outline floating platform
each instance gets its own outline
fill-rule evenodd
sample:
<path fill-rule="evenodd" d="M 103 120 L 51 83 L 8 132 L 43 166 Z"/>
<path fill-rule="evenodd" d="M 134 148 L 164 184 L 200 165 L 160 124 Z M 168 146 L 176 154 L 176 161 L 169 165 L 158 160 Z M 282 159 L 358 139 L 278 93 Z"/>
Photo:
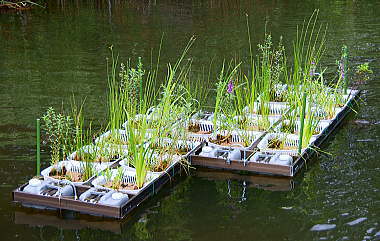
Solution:
<path fill-rule="evenodd" d="M 316 154 L 316 149 L 320 148 L 321 146 L 352 110 L 357 100 L 359 99 L 360 91 L 355 91 L 355 95 L 351 96 L 345 105 L 332 121 L 302 153 L 299 157 L 295 158 L 290 165 L 279 165 L 268 163 L 264 163 L 247 161 L 248 157 L 255 153 L 260 139 L 254 142 L 251 150 L 239 150 L 243 160 L 229 160 L 226 158 L 212 158 L 199 155 L 203 146 L 208 145 L 208 142 L 203 142 L 191 150 L 188 154 L 184 156 L 189 162 L 193 166 L 211 169 L 217 169 L 240 172 L 246 174 L 261 174 L 258 176 L 242 176 L 231 173 L 216 171 L 201 171 L 195 175 L 202 177 L 223 180 L 238 179 L 257 187 L 270 190 L 285 191 L 291 190 L 294 184 L 290 178 L 295 176 L 312 156 Z M 98 203 L 95 197 L 92 202 L 79 199 L 80 196 L 87 191 L 94 189 L 91 184 L 92 179 L 83 184 L 75 184 L 71 183 L 72 191 L 76 194 L 70 196 L 58 195 L 42 195 L 42 192 L 36 193 L 27 192 L 26 189 L 30 183 L 26 183 L 16 189 L 12 193 L 13 201 L 29 207 L 42 208 L 51 208 L 61 210 L 69 210 L 99 216 L 103 216 L 118 219 L 123 219 L 146 200 L 154 195 L 168 183 L 173 181 L 175 177 L 183 174 L 184 168 L 180 162 L 176 162 L 163 172 L 155 179 L 142 188 L 137 194 L 133 195 L 128 194 L 128 198 L 118 204 L 112 205 L 107 205 Z M 62 190 L 62 185 L 67 185 L 69 184 L 56 183 L 58 190 Z M 266 176 L 277 176 L 272 178 Z"/>
<path fill-rule="evenodd" d="M 144 187 L 142 189 L 137 195 L 129 195 L 129 199 L 121 205 L 107 205 L 96 203 L 85 202 L 73 197 L 63 197 L 49 196 L 25 192 L 24 190 L 28 183 L 24 184 L 12 192 L 13 201 L 18 202 L 28 207 L 41 208 L 51 208 L 69 210 L 75 211 L 83 213 L 120 219 L 124 218 L 137 207 L 147 199 L 155 194 L 167 183 L 174 180 L 174 177 L 180 175 L 184 169 L 178 161 L 159 176 L 159 177 Z M 76 194 L 78 197 L 92 187 L 87 183 L 83 185 L 74 185 Z M 87 182 L 90 183 L 91 180 Z"/>
<path fill-rule="evenodd" d="M 194 151 L 189 157 L 189 161 L 192 166 L 233 171 L 256 174 L 275 176 L 294 177 L 307 161 L 311 159 L 312 157 L 327 139 L 339 126 L 348 114 L 353 111 L 354 106 L 358 100 L 360 95 L 360 91 L 355 91 L 355 94 L 352 95 L 342 109 L 330 123 L 307 148 L 303 151 L 301 155 L 294 160 L 291 165 L 280 165 L 265 163 L 247 161 L 248 158 L 256 152 L 258 143 L 260 142 L 261 138 L 251 145 L 253 150 L 240 151 L 240 156 L 244 156 L 247 157 L 240 160 L 212 157 L 206 157 L 199 155 L 203 146 L 208 145 L 206 141 Z"/>

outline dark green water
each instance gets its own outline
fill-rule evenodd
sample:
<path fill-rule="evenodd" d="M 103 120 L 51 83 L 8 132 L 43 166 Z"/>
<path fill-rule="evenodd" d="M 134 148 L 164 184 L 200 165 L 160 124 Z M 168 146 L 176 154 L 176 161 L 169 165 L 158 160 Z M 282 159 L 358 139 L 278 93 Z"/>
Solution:
<path fill-rule="evenodd" d="M 182 0 L 126 1 L 106 1 L 50 1 L 46 10 L 36 9 L 25 13 L 0 12 L 0 189 L 0 220 L 1 240 L 221 240 L 351 240 L 376 239 L 375 233 L 380 232 L 380 166 L 379 162 L 380 134 L 380 110 L 378 106 L 380 99 L 380 1 L 310 1 L 306 0 L 292 1 Z M 245 181 L 225 173 L 195 172 L 193 176 L 184 178 L 143 205 L 128 219 L 120 222 L 67 213 L 58 218 L 55 212 L 35 211 L 19 207 L 11 203 L 11 191 L 34 175 L 35 145 L 35 121 L 49 105 L 58 108 L 63 104 L 68 107 L 70 97 L 73 93 L 78 98 L 86 98 L 86 114 L 96 121 L 104 120 L 106 91 L 106 57 L 110 57 L 107 47 L 112 44 L 122 59 L 142 56 L 145 63 L 150 63 L 151 49 L 158 49 L 161 36 L 165 33 L 161 62 L 163 68 L 168 60 L 173 61 L 192 35 L 197 35 L 197 40 L 189 54 L 198 72 L 213 59 L 216 65 L 226 58 L 237 56 L 244 59 L 249 55 L 244 13 L 249 13 L 254 44 L 262 39 L 266 19 L 275 40 L 282 34 L 290 47 L 297 26 L 316 9 L 320 8 L 320 21 L 329 24 L 327 39 L 328 50 L 323 61 L 333 69 L 343 43 L 349 46 L 351 68 L 368 61 L 375 74 L 360 86 L 364 91 L 358 113 L 350 117 L 325 148 L 333 156 L 321 156 L 294 180 L 251 177 L 245 177 Z M 336 228 L 328 231 L 313 232 L 309 230 L 316 224 L 336 224 Z M 360 218 L 367 218 L 354 226 L 346 224 Z M 44 168 L 48 165 L 47 156 L 44 151 Z"/>

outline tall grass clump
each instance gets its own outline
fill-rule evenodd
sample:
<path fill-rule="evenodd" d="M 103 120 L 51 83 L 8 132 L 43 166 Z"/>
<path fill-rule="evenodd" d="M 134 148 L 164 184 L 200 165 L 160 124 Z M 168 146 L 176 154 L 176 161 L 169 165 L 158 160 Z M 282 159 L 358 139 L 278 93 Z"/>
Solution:
<path fill-rule="evenodd" d="M 234 82 L 236 81 L 237 71 L 241 63 L 236 64 L 230 63 L 227 67 L 224 61 L 218 79 L 218 81 L 216 84 L 216 94 L 214 110 L 213 122 L 214 130 L 226 129 L 228 130 L 232 128 L 231 123 L 236 113 L 234 109 Z"/>
<path fill-rule="evenodd" d="M 318 15 L 319 11 L 315 10 L 312 15 L 307 22 L 305 21 L 300 29 L 297 25 L 297 30 L 296 39 L 293 43 L 293 64 L 291 76 L 288 82 L 296 89 L 299 90 L 299 86 L 305 84 L 309 81 L 311 77 L 315 75 L 315 68 L 319 63 L 325 51 L 326 36 L 327 26 L 323 29 L 323 25 L 317 26 Z"/>

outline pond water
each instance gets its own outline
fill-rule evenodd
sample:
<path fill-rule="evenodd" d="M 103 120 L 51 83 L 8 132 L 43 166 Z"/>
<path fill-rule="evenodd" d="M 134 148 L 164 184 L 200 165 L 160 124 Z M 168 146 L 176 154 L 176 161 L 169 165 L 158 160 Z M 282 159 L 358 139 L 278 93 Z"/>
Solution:
<path fill-rule="evenodd" d="M 318 0 L 277 1 L 221 0 L 160 0 L 58 1 L 50 0 L 47 8 L 21 12 L 0 12 L 0 192 L 0 223 L 3 240 L 229 240 L 380 240 L 380 170 L 379 158 L 380 138 L 380 80 L 380 1 Z M 374 73 L 370 79 L 359 84 L 363 94 L 357 113 L 350 116 L 324 149 L 329 155 L 321 155 L 293 180 L 250 176 L 241 177 L 225 173 L 197 170 L 191 176 L 181 178 L 175 185 L 161 192 L 136 210 L 129 219 L 118 221 L 65 212 L 58 217 L 56 211 L 37 211 L 19 207 L 11 202 L 11 191 L 35 174 L 35 120 L 50 106 L 57 108 L 69 105 L 70 97 L 86 98 L 86 113 L 95 123 L 106 119 L 106 58 L 110 56 L 108 48 L 111 44 L 122 60 L 142 56 L 144 63 L 149 63 L 152 49 L 155 54 L 164 35 L 161 63 L 163 69 L 168 61 L 174 61 L 191 36 L 195 35 L 197 39 L 188 56 L 192 59 L 194 68 L 198 73 L 213 60 L 215 68 L 214 78 L 222 60 L 234 57 L 247 58 L 249 50 L 246 29 L 246 12 L 249 16 L 254 45 L 262 40 L 266 21 L 274 39 L 284 36 L 285 44 L 290 47 L 298 25 L 316 9 L 320 9 L 319 18 L 322 23 L 328 23 L 327 44 L 328 48 L 323 62 L 334 72 L 335 60 L 339 58 L 341 46 L 346 43 L 350 51 L 351 76 L 353 80 L 356 66 L 368 61 Z M 48 166 L 48 156 L 44 148 L 42 166 Z"/>

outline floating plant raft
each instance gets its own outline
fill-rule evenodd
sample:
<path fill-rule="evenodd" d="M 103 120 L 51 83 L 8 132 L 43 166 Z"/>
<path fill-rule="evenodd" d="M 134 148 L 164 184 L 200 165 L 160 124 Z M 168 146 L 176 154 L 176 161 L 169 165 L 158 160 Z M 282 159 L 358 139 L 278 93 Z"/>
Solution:
<path fill-rule="evenodd" d="M 86 168 L 77 161 L 63 161 L 42 171 L 42 176 L 34 178 L 13 191 L 13 200 L 29 207 L 42 208 L 46 207 L 60 209 L 71 210 L 89 214 L 104 216 L 120 219 L 125 217 L 134 209 L 151 196 L 157 193 L 164 185 L 182 172 L 183 168 L 181 160 L 187 159 L 191 165 L 200 167 L 269 175 L 293 177 L 316 152 L 316 151 L 353 109 L 354 104 L 359 97 L 360 91 L 350 90 L 345 105 L 339 108 L 334 117 L 328 121 L 322 120 L 316 128 L 318 133 L 312 136 L 306 148 L 302 148 L 300 153 L 294 147 L 300 144 L 296 134 L 284 134 L 279 130 L 284 120 L 284 110 L 280 114 L 281 118 L 271 123 L 271 127 L 261 133 L 256 131 L 249 139 L 250 143 L 245 147 L 239 144 L 240 140 L 237 136 L 231 139 L 235 144 L 227 145 L 217 144 L 210 142 L 213 135 L 212 123 L 202 120 L 201 130 L 205 123 L 210 125 L 209 131 L 204 138 L 194 138 L 194 134 L 188 135 L 188 140 L 179 142 L 178 147 L 185 145 L 188 153 L 180 155 L 169 163 L 163 172 L 148 172 L 145 184 L 139 189 L 132 187 L 136 179 L 134 170 L 126 165 L 127 160 L 115 159 L 103 164 L 99 163 L 93 164 L 96 172 L 82 180 L 70 180 L 56 176 L 61 172 L 66 172 L 65 177 L 71 177 L 75 171 L 77 179 L 82 176 L 81 171 Z M 115 178 L 120 173 L 120 180 L 128 185 L 121 184 L 116 188 L 107 185 L 107 179 Z M 281 141 L 282 136 L 286 136 L 282 145 L 271 140 L 275 139 Z M 300 130 L 296 123 L 294 128 Z M 74 152 L 71 158 L 77 156 Z M 86 152 L 92 149 L 87 147 Z M 192 123 L 192 128 L 197 127 Z M 156 159 L 161 158 L 156 155 Z M 54 170 L 54 174 L 50 175 Z"/>
<path fill-rule="evenodd" d="M 39 208 L 52 208 L 76 211 L 78 212 L 100 216 L 104 216 L 119 219 L 125 218 L 130 212 L 151 196 L 157 193 L 164 185 L 182 172 L 182 167 L 179 162 L 175 162 L 167 168 L 165 172 L 159 173 L 155 173 L 154 178 L 139 190 L 134 192 L 124 192 L 107 188 L 98 187 L 91 184 L 94 178 L 84 183 L 74 183 L 63 180 L 56 181 L 48 179 L 41 179 L 34 178 L 13 191 L 13 200 L 19 202 L 28 207 Z"/>
<path fill-rule="evenodd" d="M 315 128 L 319 132 L 315 135 L 311 136 L 310 143 L 298 153 L 297 149 L 299 138 L 296 134 L 287 134 L 277 131 L 273 129 L 265 132 L 250 145 L 247 149 L 230 146 L 216 148 L 213 143 L 205 142 L 194 151 L 189 157 L 190 165 L 201 167 L 234 171 L 240 171 L 265 175 L 293 177 L 303 166 L 318 150 L 324 142 L 333 132 L 343 120 L 353 109 L 360 95 L 360 91 L 356 90 L 349 90 L 346 102 L 343 107 L 338 108 L 333 118 L 329 120 L 320 120 L 319 125 Z M 270 141 L 274 139 L 279 140 L 283 139 L 284 143 L 282 147 Z M 276 124 L 280 126 L 283 121 Z"/>

